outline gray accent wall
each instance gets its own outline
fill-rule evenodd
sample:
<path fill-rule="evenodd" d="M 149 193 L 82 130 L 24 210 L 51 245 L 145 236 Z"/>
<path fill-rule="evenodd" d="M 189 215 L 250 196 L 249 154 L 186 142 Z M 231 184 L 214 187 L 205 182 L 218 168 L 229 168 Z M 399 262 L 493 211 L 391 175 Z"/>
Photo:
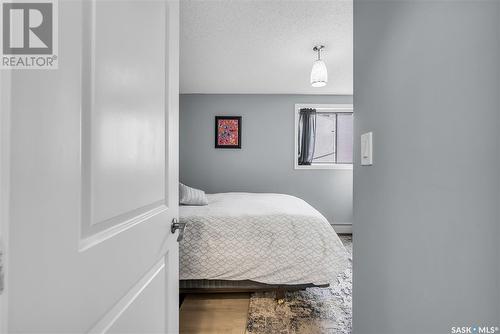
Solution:
<path fill-rule="evenodd" d="M 500 326 L 500 182 L 500 130 L 500 1 L 402 1 L 354 0 L 354 51 L 355 158 L 354 177 L 354 306 L 353 334 L 451 333 L 451 326 Z M 359 166 L 359 134 L 373 130 L 374 165 L 370 167 Z"/>
<path fill-rule="evenodd" d="M 316 208 L 332 223 L 352 223 L 352 170 L 294 170 L 294 104 L 299 103 L 352 103 L 352 96 L 290 95 L 209 95 L 189 94 L 180 96 L 180 178 L 185 184 L 202 189 L 209 193 L 237 191 L 248 192 L 267 192 L 291 194 L 304 199 Z M 214 149 L 214 119 L 215 115 L 231 115 L 242 116 L 242 149 Z"/>

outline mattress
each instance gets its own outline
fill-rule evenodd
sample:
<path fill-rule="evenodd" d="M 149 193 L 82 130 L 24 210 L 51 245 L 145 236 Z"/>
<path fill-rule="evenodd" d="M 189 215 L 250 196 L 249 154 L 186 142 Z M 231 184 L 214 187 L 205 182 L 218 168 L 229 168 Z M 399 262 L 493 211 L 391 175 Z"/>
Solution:
<path fill-rule="evenodd" d="M 323 285 L 335 282 L 338 274 L 345 270 L 348 260 L 347 253 L 341 241 L 326 219 L 310 205 L 297 197 L 280 194 L 246 193 L 221 193 L 207 195 L 209 204 L 205 206 L 180 206 L 180 220 L 187 223 L 184 238 L 180 244 L 180 280 L 228 280 L 241 281 L 248 280 L 265 284 L 284 285 L 312 284 Z"/>

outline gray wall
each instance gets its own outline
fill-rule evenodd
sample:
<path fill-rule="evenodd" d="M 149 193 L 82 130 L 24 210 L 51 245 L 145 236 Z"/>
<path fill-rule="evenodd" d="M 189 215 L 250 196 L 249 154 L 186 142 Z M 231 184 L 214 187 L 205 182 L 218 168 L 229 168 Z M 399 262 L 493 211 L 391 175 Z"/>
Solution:
<path fill-rule="evenodd" d="M 500 2 L 494 1 L 404 1 L 354 0 L 354 86 L 356 163 L 354 173 L 354 334 L 451 333 L 451 326 L 490 325 L 500 326 L 500 230 L 499 226 L 500 186 L 499 136 L 500 116 Z M 370 167 L 359 166 L 359 135 L 368 131 L 374 132 L 374 165 Z"/>
<path fill-rule="evenodd" d="M 352 223 L 352 171 L 330 170 L 293 170 L 294 130 L 294 104 L 299 103 L 352 103 L 352 96 L 267 95 L 189 95 L 181 95 L 180 104 L 180 180 L 189 185 L 200 188 L 210 193 L 232 191 L 285 193 L 301 197 L 322 212 L 330 222 Z M 214 149 L 214 115 L 239 115 L 243 116 L 242 127 L 242 150 Z"/>

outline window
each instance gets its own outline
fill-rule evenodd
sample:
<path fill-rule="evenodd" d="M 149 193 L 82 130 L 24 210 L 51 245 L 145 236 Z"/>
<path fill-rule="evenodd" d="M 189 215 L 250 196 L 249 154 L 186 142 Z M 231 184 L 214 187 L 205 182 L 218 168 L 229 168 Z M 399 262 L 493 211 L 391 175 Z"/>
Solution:
<path fill-rule="evenodd" d="M 311 105 L 301 104 L 295 106 L 295 131 L 296 153 L 294 165 L 296 169 L 352 169 L 353 157 L 353 105 Z"/>

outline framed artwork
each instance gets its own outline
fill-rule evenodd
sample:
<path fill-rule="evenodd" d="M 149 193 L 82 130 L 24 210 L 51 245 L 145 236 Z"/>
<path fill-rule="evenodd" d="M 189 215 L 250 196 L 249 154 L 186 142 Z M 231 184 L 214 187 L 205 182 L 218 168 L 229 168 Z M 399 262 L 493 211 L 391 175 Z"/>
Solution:
<path fill-rule="evenodd" d="M 234 148 L 241 149 L 241 128 L 242 116 L 215 116 L 215 148 Z"/>

